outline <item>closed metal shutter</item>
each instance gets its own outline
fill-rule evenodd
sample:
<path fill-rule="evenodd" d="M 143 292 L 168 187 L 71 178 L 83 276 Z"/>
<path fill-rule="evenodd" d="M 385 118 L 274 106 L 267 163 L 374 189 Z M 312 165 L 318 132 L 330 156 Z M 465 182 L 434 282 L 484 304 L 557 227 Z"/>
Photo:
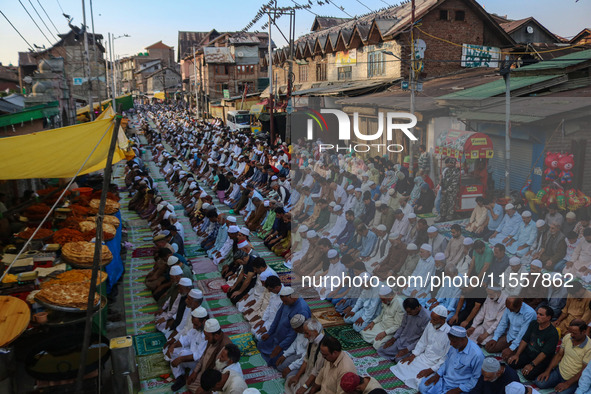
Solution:
<path fill-rule="evenodd" d="M 510 174 L 511 190 L 521 190 L 529 176 L 532 164 L 532 142 L 513 139 L 511 141 L 511 153 Z M 494 156 L 491 161 L 493 176 L 495 183 L 495 189 L 500 190 L 504 190 L 505 180 L 505 139 L 501 137 L 490 137 L 493 143 L 494 151 Z"/>

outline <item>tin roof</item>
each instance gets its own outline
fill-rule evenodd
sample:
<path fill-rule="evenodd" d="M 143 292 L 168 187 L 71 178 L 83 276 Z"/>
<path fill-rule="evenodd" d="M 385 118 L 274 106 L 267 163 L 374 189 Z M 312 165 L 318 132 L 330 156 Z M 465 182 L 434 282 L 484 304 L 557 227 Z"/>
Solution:
<path fill-rule="evenodd" d="M 230 48 L 226 47 L 204 47 L 203 49 L 206 63 L 223 64 L 231 64 L 235 63 L 234 58 L 231 53 Z"/>

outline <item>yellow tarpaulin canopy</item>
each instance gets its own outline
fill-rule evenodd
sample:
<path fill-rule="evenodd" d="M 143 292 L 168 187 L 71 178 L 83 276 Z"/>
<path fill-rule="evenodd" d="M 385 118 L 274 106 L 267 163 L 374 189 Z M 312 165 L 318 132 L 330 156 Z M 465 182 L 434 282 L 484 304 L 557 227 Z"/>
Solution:
<path fill-rule="evenodd" d="M 164 100 L 165 100 L 165 93 L 163 92 L 159 92 L 155 93 L 153 97 L 157 99 Z"/>
<path fill-rule="evenodd" d="M 97 148 L 78 175 L 86 174 L 104 169 L 115 122 L 113 110 L 109 107 L 93 122 L 44 131 L 21 136 L 0 138 L 0 179 L 55 178 L 69 178 L 75 176 L 81 166 L 97 144 Z M 113 160 L 113 164 L 133 157 L 133 152 L 128 153 L 124 151 L 128 145 L 127 139 L 120 129 L 118 135 L 118 142 Z"/>

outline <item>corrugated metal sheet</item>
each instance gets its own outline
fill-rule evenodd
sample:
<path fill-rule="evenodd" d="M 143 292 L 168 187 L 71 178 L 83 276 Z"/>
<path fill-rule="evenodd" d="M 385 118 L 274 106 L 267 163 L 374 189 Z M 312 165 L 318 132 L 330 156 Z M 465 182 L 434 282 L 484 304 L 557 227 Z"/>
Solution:
<path fill-rule="evenodd" d="M 231 64 L 235 63 L 234 59 L 231 53 L 230 48 L 226 47 L 204 47 L 203 49 L 205 58 L 205 62 L 211 64 L 211 63 L 218 64 Z"/>
<path fill-rule="evenodd" d="M 546 60 L 538 63 L 522 67 L 514 70 L 515 73 L 532 71 L 539 70 L 560 69 L 564 69 L 571 66 L 575 65 L 591 60 L 591 49 L 582 51 L 576 52 L 550 60 Z"/>
<path fill-rule="evenodd" d="M 511 190 L 520 190 L 525 184 L 529 176 L 532 165 L 532 142 L 513 139 L 511 141 L 511 153 L 510 184 Z M 505 139 L 502 137 L 495 137 L 491 136 L 494 150 L 494 155 L 490 162 L 496 189 L 502 189 L 505 182 Z"/>
<path fill-rule="evenodd" d="M 439 97 L 439 99 L 450 100 L 461 100 L 482 99 L 497 96 L 505 93 L 506 88 L 505 81 L 501 79 L 496 81 L 485 84 Z M 512 77 L 510 83 L 512 91 L 543 82 L 562 77 L 562 75 L 546 75 L 542 76 Z"/>

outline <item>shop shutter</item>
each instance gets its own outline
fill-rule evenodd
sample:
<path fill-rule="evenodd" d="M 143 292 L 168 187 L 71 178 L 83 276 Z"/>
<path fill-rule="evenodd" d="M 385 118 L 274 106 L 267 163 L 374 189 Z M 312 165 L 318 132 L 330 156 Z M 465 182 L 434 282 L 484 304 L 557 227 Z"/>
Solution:
<path fill-rule="evenodd" d="M 521 190 L 529 176 L 532 164 L 532 143 L 528 141 L 511 139 L 511 165 L 510 174 L 511 190 Z M 505 178 L 505 139 L 501 137 L 490 137 L 493 143 L 494 149 L 494 156 L 490 163 L 492 167 L 493 177 L 495 184 L 495 189 L 500 190 L 504 190 Z"/>

